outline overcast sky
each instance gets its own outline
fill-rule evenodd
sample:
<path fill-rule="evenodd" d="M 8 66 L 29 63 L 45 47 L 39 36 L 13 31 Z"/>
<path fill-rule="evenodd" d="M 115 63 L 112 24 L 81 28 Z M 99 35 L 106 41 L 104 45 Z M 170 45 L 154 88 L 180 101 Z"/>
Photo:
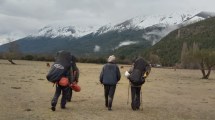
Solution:
<path fill-rule="evenodd" d="M 64 26 L 68 25 L 77 26 L 98 26 L 105 25 L 109 23 L 113 24 L 122 22 L 125 20 L 132 18 L 136 16 L 154 15 L 161 14 L 170 14 L 174 12 L 179 12 L 184 11 L 195 10 L 215 12 L 215 0 L 0 0 L 0 42 L 7 39 L 16 39 L 20 38 L 32 33 L 45 26 L 50 25 L 59 25 Z"/>

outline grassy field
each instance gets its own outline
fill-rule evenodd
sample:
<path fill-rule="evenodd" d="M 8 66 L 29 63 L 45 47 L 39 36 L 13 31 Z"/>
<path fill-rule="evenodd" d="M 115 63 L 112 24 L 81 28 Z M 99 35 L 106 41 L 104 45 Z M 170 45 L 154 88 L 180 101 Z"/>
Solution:
<path fill-rule="evenodd" d="M 108 111 L 105 107 L 104 103 L 103 86 L 99 82 L 99 75 L 103 65 L 93 64 L 85 64 L 79 63 L 77 64 L 80 70 L 80 76 L 79 83 L 82 88 L 81 92 L 73 94 L 73 98 L 71 102 L 67 103 L 67 109 L 63 110 L 60 107 L 59 102 L 55 112 L 52 112 L 50 108 L 50 102 L 54 94 L 55 88 L 52 84 L 47 81 L 45 77 L 49 69 L 46 65 L 46 62 L 16 61 L 17 65 L 11 65 L 7 60 L 0 60 L 0 102 L 1 100 L 0 109 L 0 120 L 215 120 L 215 71 L 212 71 L 209 81 L 201 79 L 201 74 L 200 70 L 191 70 L 177 69 L 176 71 L 172 69 L 152 68 L 151 74 L 142 88 L 142 110 L 138 111 L 132 111 L 130 104 L 131 100 L 128 101 L 128 81 L 124 75 L 124 73 L 130 66 L 126 66 L 120 68 L 122 77 L 116 89 L 113 104 L 113 111 Z"/>

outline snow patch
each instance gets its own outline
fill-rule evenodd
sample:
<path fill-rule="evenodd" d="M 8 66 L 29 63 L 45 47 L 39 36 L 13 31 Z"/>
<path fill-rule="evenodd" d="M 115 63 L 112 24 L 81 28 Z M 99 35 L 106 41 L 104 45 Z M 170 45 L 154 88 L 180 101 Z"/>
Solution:
<path fill-rule="evenodd" d="M 184 22 L 183 21 L 183 25 L 187 25 L 200 21 L 205 19 L 205 18 L 197 16 L 195 16 L 190 19 Z"/>

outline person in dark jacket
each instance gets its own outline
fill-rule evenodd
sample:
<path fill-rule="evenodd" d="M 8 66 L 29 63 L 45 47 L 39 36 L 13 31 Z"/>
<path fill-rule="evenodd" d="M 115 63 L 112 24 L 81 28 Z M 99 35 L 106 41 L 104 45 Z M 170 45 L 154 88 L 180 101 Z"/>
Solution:
<path fill-rule="evenodd" d="M 69 88 L 70 90 L 69 84 L 70 84 L 74 81 L 74 77 L 73 72 L 75 67 L 76 69 L 76 63 L 75 58 L 70 52 L 66 51 L 60 51 L 58 52 L 57 53 L 57 54 L 55 58 L 55 63 L 59 63 L 59 64 L 63 65 L 66 70 L 65 74 L 63 76 L 68 78 L 69 82 L 68 86 L 61 86 L 60 84 L 56 83 L 56 90 L 53 98 L 51 102 L 51 107 L 52 111 L 55 111 L 57 102 L 59 97 L 62 91 L 61 106 L 61 108 L 64 109 L 66 108 L 66 102 L 68 94 Z"/>
<path fill-rule="evenodd" d="M 132 101 L 131 106 L 133 110 L 139 110 L 140 106 L 140 97 L 141 87 L 143 83 L 144 85 L 145 79 L 148 75 L 150 71 L 150 66 L 142 57 L 138 57 L 140 58 L 135 59 L 133 64 L 131 68 L 130 67 L 129 71 L 126 71 L 125 76 L 130 80 L 131 92 L 131 99 Z"/>
<path fill-rule="evenodd" d="M 68 75 L 73 75 L 73 78 L 71 82 L 72 84 L 73 82 L 78 83 L 79 81 L 79 70 L 77 66 L 75 64 L 72 68 L 74 69 L 70 70 L 71 74 Z M 67 101 L 70 102 L 71 102 L 73 91 L 71 87 L 69 87 L 68 90 L 67 97 Z"/>
<path fill-rule="evenodd" d="M 109 109 L 107 110 L 112 110 L 112 104 L 113 100 L 116 87 L 116 83 L 117 84 L 121 77 L 120 71 L 118 66 L 116 65 L 115 60 L 116 59 L 114 55 L 110 55 L 108 59 L 106 64 L 104 65 L 100 74 L 100 83 L 104 85 L 105 104 L 105 106 Z"/>

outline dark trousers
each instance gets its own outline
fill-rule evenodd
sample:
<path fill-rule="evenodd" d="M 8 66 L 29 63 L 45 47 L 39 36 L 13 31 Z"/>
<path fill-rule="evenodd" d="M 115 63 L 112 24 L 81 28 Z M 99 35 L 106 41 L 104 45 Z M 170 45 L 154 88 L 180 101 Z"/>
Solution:
<path fill-rule="evenodd" d="M 51 104 L 54 108 L 56 106 L 58 99 L 61 93 L 62 90 L 61 106 L 61 107 L 65 107 L 66 103 L 66 100 L 68 92 L 68 87 L 60 86 L 61 85 L 56 85 L 56 90 L 53 98 L 51 102 Z"/>
<path fill-rule="evenodd" d="M 112 106 L 112 104 L 115 92 L 116 86 L 117 85 L 104 85 L 104 91 L 105 99 L 105 103 L 106 107 L 111 108 Z"/>
<path fill-rule="evenodd" d="M 131 106 L 133 110 L 135 110 L 139 109 L 140 105 L 140 95 L 141 87 L 135 87 L 131 86 L 131 91 L 132 101 Z"/>
<path fill-rule="evenodd" d="M 73 94 L 72 88 L 69 87 L 68 90 L 67 97 L 67 101 L 69 101 L 70 102 L 72 98 L 72 94 Z"/>

